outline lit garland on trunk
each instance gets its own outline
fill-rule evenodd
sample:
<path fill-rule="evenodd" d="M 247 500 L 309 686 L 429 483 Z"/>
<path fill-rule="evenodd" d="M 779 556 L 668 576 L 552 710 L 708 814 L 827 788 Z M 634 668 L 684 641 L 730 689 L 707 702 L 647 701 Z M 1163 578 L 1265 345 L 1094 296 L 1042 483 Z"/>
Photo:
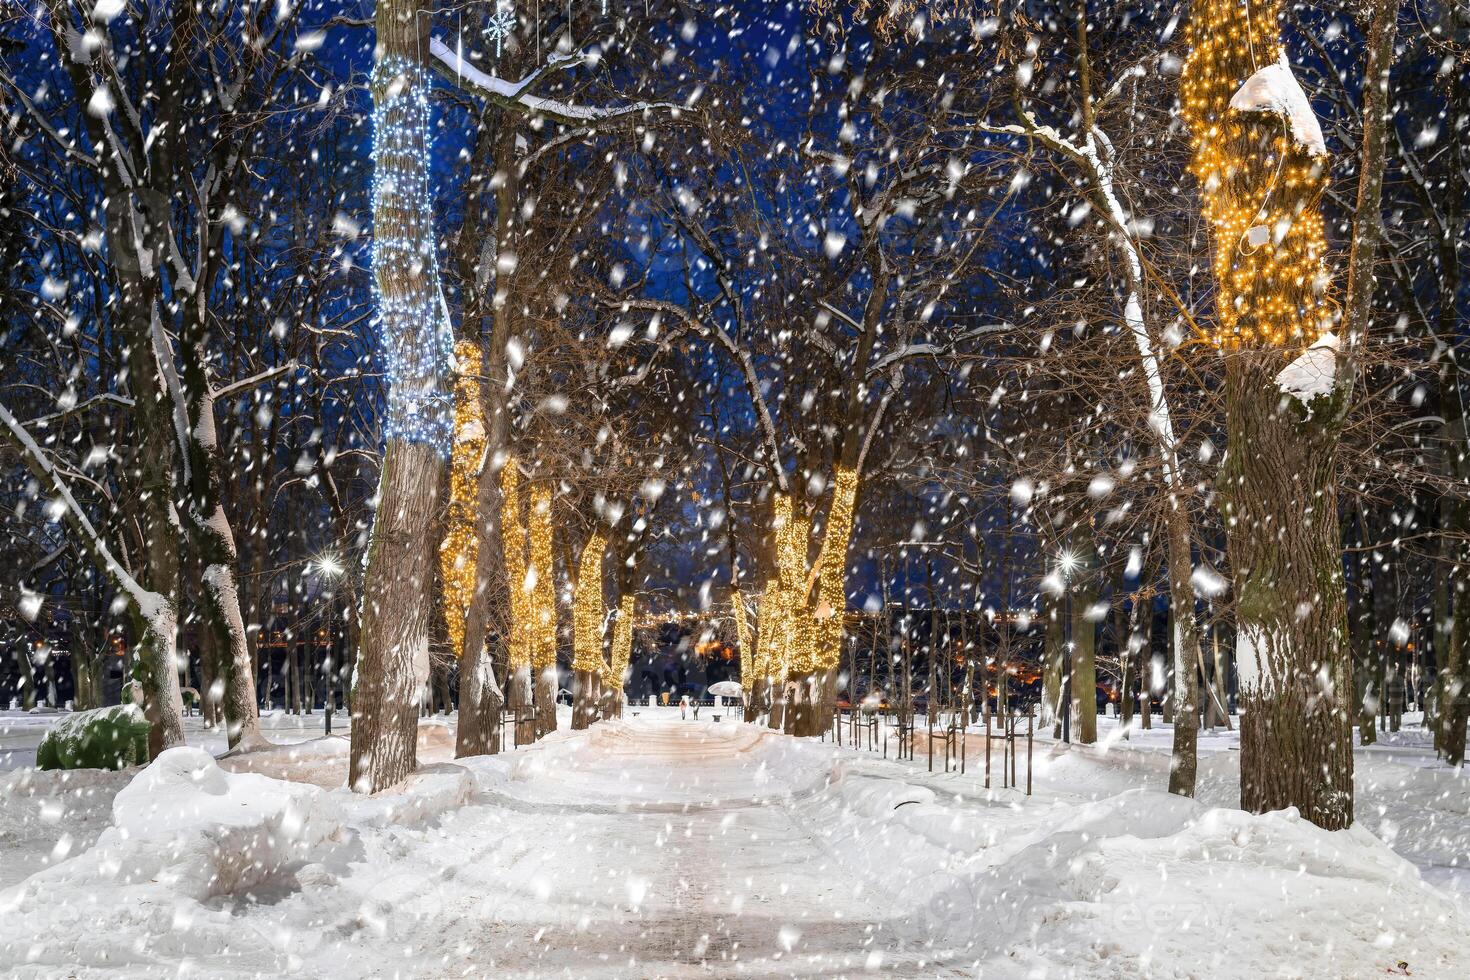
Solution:
<path fill-rule="evenodd" d="M 606 682 L 616 696 L 621 699 L 624 677 L 630 660 L 634 620 L 635 598 L 630 591 L 621 597 L 610 650 L 610 663 L 607 670 Z"/>
<path fill-rule="evenodd" d="M 784 544 L 784 555 L 780 563 L 783 595 L 786 608 L 787 636 L 783 675 L 793 672 L 808 673 L 816 669 L 815 622 L 808 607 L 806 582 L 807 562 L 807 547 L 810 536 L 810 520 L 803 513 L 797 513 L 793 510 Z"/>
<path fill-rule="evenodd" d="M 537 673 L 555 663 L 557 617 L 552 546 L 552 484 L 543 480 L 534 484 L 531 490 L 528 525 L 530 550 L 527 577 L 534 577 L 534 585 L 529 594 L 529 625 L 532 632 L 531 665 Z"/>
<path fill-rule="evenodd" d="M 1327 250 L 1319 201 L 1326 187 L 1325 148 L 1313 113 L 1290 71 L 1279 35 L 1280 0 L 1207 0 L 1192 11 L 1189 52 L 1181 83 L 1182 113 L 1192 135 L 1195 153 L 1191 166 L 1203 189 L 1203 213 L 1211 227 L 1218 327 L 1214 340 L 1223 347 L 1253 342 L 1274 345 L 1314 339 L 1330 320 L 1324 259 Z"/>
<path fill-rule="evenodd" d="M 606 537 L 599 529 L 592 536 L 583 550 L 578 565 L 573 612 L 574 655 L 573 670 L 599 673 L 604 669 L 603 646 L 603 623 L 605 616 L 602 575 L 603 556 L 606 546 Z"/>
<path fill-rule="evenodd" d="M 440 564 L 444 595 L 444 611 L 451 647 L 456 657 L 463 656 L 466 612 L 474 592 L 477 572 L 478 538 L 475 521 L 477 511 L 478 473 L 486 443 L 482 408 L 476 376 L 480 366 L 480 347 L 472 341 L 464 340 L 455 346 L 457 380 L 455 386 L 455 435 L 451 453 L 450 492 L 445 533 L 440 549 Z"/>
<path fill-rule="evenodd" d="M 531 606 L 525 585 L 527 573 L 526 549 L 526 529 L 521 520 L 520 475 L 515 459 L 507 459 L 501 471 L 502 503 L 502 539 L 504 543 L 504 559 L 509 596 L 510 620 L 507 636 L 507 653 L 508 665 L 512 673 L 530 666 L 532 658 L 528 611 Z"/>
<path fill-rule="evenodd" d="M 388 385 L 386 437 L 438 447 L 449 447 L 452 435 L 448 399 L 443 383 L 449 371 L 453 337 L 440 293 L 427 160 L 422 155 L 429 146 L 429 82 L 425 69 L 400 56 L 385 56 L 375 66 L 373 89 L 389 94 L 375 103 L 372 156 L 374 167 L 371 193 L 374 215 L 392 215 L 393 223 L 380 221 L 374 231 L 373 261 L 376 268 L 414 270 L 405 283 L 385 282 L 375 275 L 377 332 L 382 339 Z"/>
<path fill-rule="evenodd" d="M 751 658 L 751 671 L 748 679 L 742 675 L 742 684 L 747 692 L 753 690 L 756 682 L 775 678 L 780 659 L 777 637 L 784 632 L 783 615 L 784 606 L 779 580 L 774 578 L 768 581 L 757 608 L 758 622 L 758 635 Z"/>
<path fill-rule="evenodd" d="M 750 628 L 744 598 L 738 587 L 731 591 L 731 604 L 735 625 L 741 672 L 741 683 L 744 690 L 749 691 L 753 683 L 755 670 L 754 665 L 754 651 L 751 645 Z"/>
<path fill-rule="evenodd" d="M 814 624 L 815 640 L 815 659 L 817 670 L 828 670 L 839 666 L 846 604 L 845 576 L 847 551 L 853 529 L 859 481 L 856 470 L 839 466 L 835 474 L 833 499 L 828 515 L 822 550 L 818 559 L 818 602 Z"/>
<path fill-rule="evenodd" d="M 1234 585 L 1238 685 L 1242 710 L 1240 729 L 1240 807 L 1256 813 L 1295 807 L 1310 821 L 1330 831 L 1347 827 L 1353 818 L 1353 683 L 1337 499 L 1337 448 L 1347 385 L 1337 384 L 1335 360 L 1325 388 L 1305 399 L 1285 392 L 1283 364 L 1310 342 L 1333 347 L 1331 334 L 1318 339 L 1335 316 L 1328 290 L 1321 199 L 1326 183 L 1327 151 L 1315 113 L 1288 65 L 1279 35 L 1280 0 L 1202 0 L 1193 13 L 1182 85 L 1183 112 L 1195 145 L 1194 171 L 1202 183 L 1203 210 L 1211 231 L 1218 343 L 1227 349 L 1223 386 L 1228 448 L 1217 482 Z"/>

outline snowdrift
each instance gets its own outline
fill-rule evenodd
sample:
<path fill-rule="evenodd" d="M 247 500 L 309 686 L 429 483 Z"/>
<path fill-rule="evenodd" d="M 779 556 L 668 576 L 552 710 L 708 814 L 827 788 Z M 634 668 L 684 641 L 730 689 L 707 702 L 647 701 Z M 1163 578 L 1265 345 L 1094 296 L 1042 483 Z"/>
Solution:
<path fill-rule="evenodd" d="M 847 866 L 880 887 L 892 888 L 908 914 L 909 939 L 932 946 L 941 957 L 992 963 L 1002 977 L 1039 970 L 1092 977 L 1151 977 L 1362 976 L 1386 973 L 1405 961 L 1415 977 L 1470 976 L 1470 931 L 1470 914 L 1457 900 L 1422 882 L 1417 869 L 1364 829 L 1324 832 L 1291 810 L 1263 815 L 1207 806 L 1163 792 L 1134 790 L 1090 804 L 940 800 L 923 786 L 911 798 L 892 780 L 847 779 L 819 806 L 833 828 L 829 843 Z"/>
<path fill-rule="evenodd" d="M 252 774 L 224 772 L 209 753 L 189 746 L 164 751 L 115 795 L 111 823 L 92 848 L 38 873 L 0 894 L 0 916 L 4 921 L 0 960 L 103 966 L 113 961 L 115 949 L 97 935 L 153 936 L 191 921 L 200 902 L 281 886 L 299 866 L 322 859 L 346 840 L 341 816 L 328 795 L 317 788 Z M 46 944 L 21 946 L 21 937 L 43 937 Z M 186 953 L 186 936 L 179 928 L 178 953 Z M 173 944 L 165 941 L 155 952 L 167 953 Z"/>

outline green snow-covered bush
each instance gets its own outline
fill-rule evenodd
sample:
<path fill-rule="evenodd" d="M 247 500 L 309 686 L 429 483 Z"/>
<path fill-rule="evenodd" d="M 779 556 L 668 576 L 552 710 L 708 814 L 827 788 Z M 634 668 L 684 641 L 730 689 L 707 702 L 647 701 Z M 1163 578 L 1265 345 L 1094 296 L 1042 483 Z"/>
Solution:
<path fill-rule="evenodd" d="M 141 708 L 134 704 L 123 704 L 74 713 L 54 725 L 43 737 L 37 749 L 37 768 L 42 770 L 91 768 L 115 770 L 147 762 L 149 724 Z"/>

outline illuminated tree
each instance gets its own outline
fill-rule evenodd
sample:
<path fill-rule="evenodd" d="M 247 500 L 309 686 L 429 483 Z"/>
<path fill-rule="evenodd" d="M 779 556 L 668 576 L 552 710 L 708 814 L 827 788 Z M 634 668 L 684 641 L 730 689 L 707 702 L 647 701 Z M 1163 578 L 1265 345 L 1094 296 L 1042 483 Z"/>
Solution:
<path fill-rule="evenodd" d="M 625 591 L 620 599 L 614 626 L 603 690 L 604 704 L 604 717 L 620 717 L 623 700 L 623 687 L 630 662 L 636 598 L 632 591 Z"/>
<path fill-rule="evenodd" d="M 509 683 L 509 706 L 516 716 L 516 740 L 519 745 L 534 740 L 532 663 L 534 651 L 534 633 L 530 627 L 532 599 L 528 583 L 526 548 L 528 540 L 527 527 L 521 515 L 520 473 L 515 458 L 505 460 L 500 473 L 502 499 L 501 512 L 501 538 L 503 542 L 505 571 L 509 594 L 509 620 L 506 643 Z"/>
<path fill-rule="evenodd" d="M 1237 661 L 1244 714 L 1241 724 L 1241 804 L 1256 813 L 1294 806 L 1315 823 L 1331 830 L 1348 826 L 1353 819 L 1353 688 L 1337 504 L 1336 451 L 1353 381 L 1348 355 L 1361 338 L 1350 333 L 1346 352 L 1330 329 L 1337 313 L 1330 290 L 1321 202 L 1328 178 L 1327 148 L 1311 105 L 1292 72 L 1279 34 L 1280 0 L 1209 0 L 1193 9 L 1180 98 L 1195 150 L 1192 169 L 1202 188 L 1204 216 L 1210 227 L 1217 325 L 1213 337 L 1225 363 L 1228 449 L 1219 480 L 1237 603 Z M 1359 199 L 1359 229 L 1377 225 L 1378 194 Z M 1370 68 L 1385 68 L 1392 42 Z M 1369 135 L 1382 116 L 1365 124 Z M 1374 180 L 1371 160 L 1364 179 Z"/>
<path fill-rule="evenodd" d="M 479 542 L 475 521 L 478 497 L 478 477 L 485 446 L 485 434 L 479 387 L 476 380 L 481 358 L 479 346 L 472 341 L 464 340 L 455 345 L 456 366 L 454 439 L 450 459 L 450 489 L 445 534 L 440 546 L 440 567 L 443 586 L 445 618 L 452 651 L 456 657 L 462 657 L 465 649 L 465 618 L 475 589 Z"/>
<path fill-rule="evenodd" d="M 444 386 L 451 352 L 450 330 L 440 291 L 429 181 L 429 78 L 419 59 L 426 22 L 415 3 L 382 0 L 375 11 L 379 57 L 371 81 L 374 103 L 373 260 L 380 330 L 389 385 L 385 445 L 375 518 L 365 571 L 360 648 L 352 698 L 353 720 L 349 785 L 371 793 L 399 782 L 416 768 L 416 732 L 421 694 L 429 675 L 428 647 L 434 540 L 432 531 L 451 437 L 448 398 Z"/>
<path fill-rule="evenodd" d="M 598 528 L 584 547 L 577 565 L 573 611 L 573 631 L 574 653 L 573 663 L 575 696 L 572 729 L 583 729 L 592 723 L 596 703 L 593 680 L 607 669 L 603 654 L 603 626 L 606 616 L 602 567 L 607 541 L 604 533 Z"/>

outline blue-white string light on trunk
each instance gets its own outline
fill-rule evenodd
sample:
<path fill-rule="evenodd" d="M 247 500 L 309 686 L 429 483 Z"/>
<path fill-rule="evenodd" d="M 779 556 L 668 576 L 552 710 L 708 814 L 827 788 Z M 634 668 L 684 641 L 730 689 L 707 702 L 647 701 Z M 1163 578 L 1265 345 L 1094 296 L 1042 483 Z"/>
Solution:
<path fill-rule="evenodd" d="M 433 445 L 447 455 L 452 441 L 450 399 L 446 384 L 452 359 L 452 331 L 440 288 L 429 174 L 430 136 L 429 78 L 424 68 L 401 56 L 381 58 L 375 69 L 374 91 L 381 94 L 374 105 L 372 202 L 375 216 L 393 210 L 400 226 L 391 235 L 374 228 L 373 253 L 378 335 L 382 342 L 388 383 L 386 437 Z M 394 269 L 395 287 L 385 292 L 376 270 Z"/>

